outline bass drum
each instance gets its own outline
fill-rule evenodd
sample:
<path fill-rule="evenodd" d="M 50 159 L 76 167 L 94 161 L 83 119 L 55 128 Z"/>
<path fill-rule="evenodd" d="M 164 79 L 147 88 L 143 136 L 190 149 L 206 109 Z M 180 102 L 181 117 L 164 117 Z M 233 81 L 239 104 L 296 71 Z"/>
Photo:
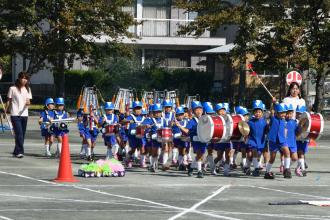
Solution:
<path fill-rule="evenodd" d="M 225 137 L 226 133 L 226 124 L 224 118 L 221 116 L 217 116 L 203 115 L 199 120 L 197 127 L 197 133 L 199 141 L 203 143 L 209 143 L 210 141 L 215 142 L 217 142 L 221 140 Z"/>
<path fill-rule="evenodd" d="M 316 140 L 320 137 L 323 132 L 324 128 L 324 120 L 322 115 L 318 113 L 312 113 L 304 112 L 300 117 L 299 122 L 299 126 L 302 131 L 302 132 L 299 138 L 297 139 L 302 140 L 311 139 Z"/>

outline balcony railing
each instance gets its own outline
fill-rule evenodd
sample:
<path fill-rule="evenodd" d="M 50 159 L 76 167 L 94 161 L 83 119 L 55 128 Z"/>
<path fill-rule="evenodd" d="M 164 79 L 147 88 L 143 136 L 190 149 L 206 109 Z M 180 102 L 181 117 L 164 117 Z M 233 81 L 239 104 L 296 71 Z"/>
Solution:
<path fill-rule="evenodd" d="M 184 35 L 179 35 L 178 32 L 180 30 L 180 26 L 184 26 L 188 24 L 194 20 L 167 19 L 166 19 L 144 18 L 141 20 L 135 19 L 136 21 L 141 22 L 141 28 L 137 28 L 137 26 L 133 26 L 129 27 L 129 31 L 139 37 L 192 37 L 194 36 L 186 34 Z M 210 33 L 211 32 L 207 31 L 201 35 L 200 38 L 208 38 L 210 37 Z"/>

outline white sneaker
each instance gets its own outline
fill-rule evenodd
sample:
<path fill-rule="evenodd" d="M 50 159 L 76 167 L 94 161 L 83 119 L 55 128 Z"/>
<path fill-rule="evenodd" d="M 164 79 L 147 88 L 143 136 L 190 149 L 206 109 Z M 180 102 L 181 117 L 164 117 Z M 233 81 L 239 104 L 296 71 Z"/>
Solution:
<path fill-rule="evenodd" d="M 52 154 L 48 151 L 46 151 L 45 154 L 46 157 L 50 157 Z"/>

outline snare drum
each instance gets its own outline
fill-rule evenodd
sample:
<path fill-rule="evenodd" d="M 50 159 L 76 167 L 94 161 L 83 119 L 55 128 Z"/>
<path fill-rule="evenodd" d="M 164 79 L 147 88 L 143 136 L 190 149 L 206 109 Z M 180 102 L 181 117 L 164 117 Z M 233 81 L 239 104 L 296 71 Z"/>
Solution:
<path fill-rule="evenodd" d="M 173 140 L 173 136 L 172 129 L 167 127 L 163 128 L 161 128 L 157 130 L 157 141 L 161 143 L 171 142 Z"/>
<path fill-rule="evenodd" d="M 145 127 L 143 126 L 137 126 L 136 129 L 136 138 L 141 139 L 144 137 L 145 133 Z"/>
<path fill-rule="evenodd" d="M 203 143 L 207 143 L 211 141 L 213 142 L 217 142 L 223 139 L 226 135 L 226 126 L 225 119 L 221 116 L 217 116 L 203 115 L 199 120 L 197 127 L 197 133 L 199 141 Z"/>
<path fill-rule="evenodd" d="M 104 135 L 107 136 L 115 135 L 115 125 L 111 124 L 113 125 L 106 125 L 103 130 Z"/>
<path fill-rule="evenodd" d="M 320 137 L 323 132 L 324 126 L 324 120 L 322 115 L 318 113 L 313 114 L 313 113 L 304 112 L 300 117 L 300 120 L 299 125 L 302 130 L 302 134 L 301 134 L 299 139 L 302 140 L 311 139 L 316 140 Z"/>
<path fill-rule="evenodd" d="M 241 115 L 234 115 L 232 116 L 228 116 L 232 118 L 231 119 L 229 125 L 231 128 L 229 132 L 228 137 L 231 141 L 240 141 L 242 137 L 242 135 L 239 129 L 239 126 L 238 126 L 240 122 L 244 121 L 244 117 Z"/>

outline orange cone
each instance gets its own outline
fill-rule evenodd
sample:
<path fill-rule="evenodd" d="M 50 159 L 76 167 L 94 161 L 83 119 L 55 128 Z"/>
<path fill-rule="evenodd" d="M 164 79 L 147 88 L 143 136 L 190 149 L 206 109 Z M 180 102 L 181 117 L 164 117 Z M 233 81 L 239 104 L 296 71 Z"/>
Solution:
<path fill-rule="evenodd" d="M 78 182 L 78 180 L 73 177 L 72 170 L 70 155 L 69 144 L 68 136 L 65 134 L 62 139 L 62 147 L 60 159 L 60 163 L 59 165 L 57 178 L 53 181 L 60 182 Z"/>
<path fill-rule="evenodd" d="M 309 141 L 308 147 L 316 147 L 317 146 L 315 140 L 314 139 L 310 139 L 310 143 Z"/>

